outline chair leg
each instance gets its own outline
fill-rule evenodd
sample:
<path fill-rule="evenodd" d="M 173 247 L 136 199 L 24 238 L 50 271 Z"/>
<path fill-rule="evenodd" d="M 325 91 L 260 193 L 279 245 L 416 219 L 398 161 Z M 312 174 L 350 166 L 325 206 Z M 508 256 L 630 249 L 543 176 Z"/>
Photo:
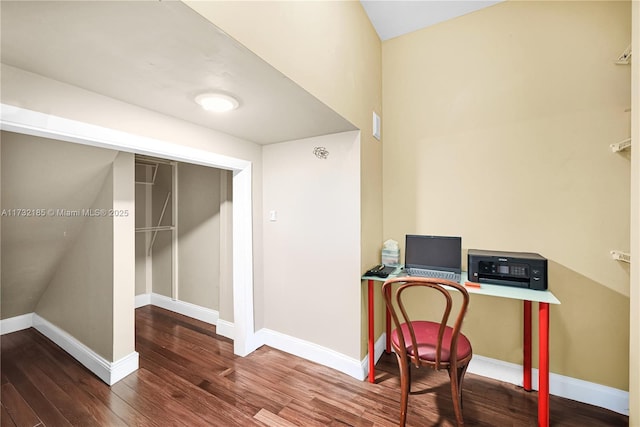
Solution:
<path fill-rule="evenodd" d="M 457 422 L 458 426 L 464 425 L 464 422 L 462 412 L 462 382 L 468 365 L 466 364 L 461 367 L 457 367 L 455 373 L 449 370 L 449 374 L 451 382 L 451 387 L 452 399 Z"/>
<path fill-rule="evenodd" d="M 410 365 L 407 358 L 397 355 L 400 373 L 401 402 L 400 403 L 400 420 L 399 427 L 404 427 L 406 423 L 408 403 L 408 399 L 411 383 L 411 378 Z"/>
<path fill-rule="evenodd" d="M 463 365 L 465 366 L 460 367 L 459 366 L 457 370 L 458 378 L 458 391 L 460 404 L 461 408 L 463 407 L 462 392 L 462 387 L 464 378 L 468 365 L 468 364 Z"/>

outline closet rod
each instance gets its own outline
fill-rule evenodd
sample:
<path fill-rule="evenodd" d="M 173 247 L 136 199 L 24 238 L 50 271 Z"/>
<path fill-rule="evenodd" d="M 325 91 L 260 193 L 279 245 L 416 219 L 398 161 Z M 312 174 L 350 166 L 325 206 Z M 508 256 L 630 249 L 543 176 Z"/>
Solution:
<path fill-rule="evenodd" d="M 168 203 L 171 196 L 171 192 L 168 192 L 167 196 L 164 203 L 163 208 L 161 212 L 157 227 L 160 227 L 160 225 L 164 216 L 167 206 Z M 152 251 L 152 248 L 159 230 L 156 228 L 152 237 L 149 247 L 148 252 L 148 256 L 150 256 Z"/>

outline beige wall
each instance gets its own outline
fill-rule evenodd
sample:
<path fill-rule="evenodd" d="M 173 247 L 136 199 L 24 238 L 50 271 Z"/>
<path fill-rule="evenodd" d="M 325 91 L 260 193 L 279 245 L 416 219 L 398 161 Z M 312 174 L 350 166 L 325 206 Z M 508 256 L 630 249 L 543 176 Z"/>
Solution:
<path fill-rule="evenodd" d="M 47 215 L 24 217 L 7 217 L 3 224 L 8 229 L 3 233 L 2 284 L 4 318 L 34 312 L 67 332 L 109 361 L 118 360 L 134 351 L 133 306 L 133 170 L 132 155 L 43 138 L 3 132 L 2 156 L 10 166 L 3 169 L 2 181 L 5 188 L 2 207 L 8 209 L 29 206 L 42 208 Z M 115 210 L 118 216 L 96 214 L 87 217 L 81 210 Z"/>
<path fill-rule="evenodd" d="M 94 201 L 88 208 L 114 213 L 75 219 L 83 222 L 80 232 L 64 253 L 34 311 L 110 361 L 116 361 L 135 351 L 134 332 L 134 260 L 133 256 L 134 224 L 133 154 L 119 153 L 110 167 L 102 187 Z"/>
<path fill-rule="evenodd" d="M 62 329 L 94 351 L 110 361 L 114 361 L 113 344 L 114 295 L 113 291 L 114 277 L 114 224 L 112 218 L 105 216 L 85 217 L 82 230 L 66 251 L 47 287 L 38 302 L 35 313 Z M 111 166 L 102 187 L 90 209 L 109 209 L 113 208 L 114 176 Z"/>
<path fill-rule="evenodd" d="M 264 231 L 265 282 L 265 327 L 295 337 L 318 344 L 354 358 L 359 358 L 360 317 L 356 303 L 360 294 L 357 281 L 359 275 L 358 260 L 360 240 L 360 214 L 358 200 L 353 197 L 359 186 L 359 132 L 346 132 L 337 134 L 265 146 L 263 151 L 264 179 L 264 209 L 262 215 Z M 314 154 L 315 147 L 323 147 L 330 153 L 326 159 L 319 159 Z M 270 216 L 276 215 L 275 222 Z"/>
<path fill-rule="evenodd" d="M 631 135 L 633 143 L 636 149 L 632 150 L 631 204 L 631 253 L 632 259 L 636 260 L 631 267 L 630 306 L 630 372 L 629 397 L 630 411 L 629 426 L 640 425 L 640 269 L 637 260 L 640 255 L 640 153 L 637 149 L 640 139 L 640 115 L 633 113 L 631 124 Z M 634 1 L 632 5 L 632 38 L 633 60 L 631 65 L 632 73 L 631 107 L 634 112 L 640 111 L 640 68 L 638 60 L 640 56 L 640 2 Z"/>
<path fill-rule="evenodd" d="M 178 299 L 210 309 L 219 310 L 220 300 L 220 236 L 221 232 L 220 215 L 220 178 L 221 170 L 202 166 L 179 163 L 178 168 L 178 290 Z"/>
<path fill-rule="evenodd" d="M 2 191 L 1 208 L 6 209 L 36 207 L 44 209 L 44 216 L 4 216 L 2 222 L 2 279 L 0 285 L 2 296 L 1 314 L 3 319 L 33 312 L 42 294 L 48 285 L 63 255 L 79 234 L 84 223 L 84 217 L 57 215 L 57 210 L 75 210 L 90 207 L 104 182 L 106 174 L 117 153 L 113 151 L 2 131 L 1 135 L 2 143 L 1 147 L 3 163 L 1 181 Z M 55 209 L 52 215 L 47 209 Z"/>
<path fill-rule="evenodd" d="M 550 260 L 549 287 L 563 303 L 551 309 L 551 372 L 627 390 L 628 384 L 629 266 L 610 259 L 610 249 L 629 250 L 629 196 L 630 166 L 628 153 L 611 153 L 609 144 L 629 137 L 630 69 L 613 63 L 628 44 L 630 35 L 629 2 L 507 2 L 383 43 L 384 150 L 384 234 L 402 242 L 406 233 L 462 235 L 464 251 L 471 248 L 538 252 Z M 518 303 L 473 297 L 465 326 L 477 354 L 521 364 L 521 334 L 519 321 L 508 322 L 504 319 L 520 319 L 521 308 Z"/>
<path fill-rule="evenodd" d="M 220 244 L 221 249 L 220 258 L 220 285 L 219 318 L 232 323 L 234 319 L 233 304 L 233 259 L 232 255 L 233 247 L 233 235 L 232 231 L 233 227 L 232 214 L 233 210 L 232 189 L 232 184 L 233 180 L 232 173 L 228 171 L 221 171 L 220 188 L 221 201 L 220 210 L 221 237 Z"/>

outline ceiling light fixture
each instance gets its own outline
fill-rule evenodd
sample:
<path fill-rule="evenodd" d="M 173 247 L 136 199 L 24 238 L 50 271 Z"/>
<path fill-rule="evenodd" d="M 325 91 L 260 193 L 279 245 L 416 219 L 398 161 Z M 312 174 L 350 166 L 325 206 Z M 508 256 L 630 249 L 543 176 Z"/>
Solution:
<path fill-rule="evenodd" d="M 196 96 L 195 100 L 201 107 L 207 111 L 216 112 L 225 112 L 230 111 L 236 109 L 239 105 L 238 101 L 234 98 L 230 96 L 222 94 L 216 93 L 207 93 Z"/>

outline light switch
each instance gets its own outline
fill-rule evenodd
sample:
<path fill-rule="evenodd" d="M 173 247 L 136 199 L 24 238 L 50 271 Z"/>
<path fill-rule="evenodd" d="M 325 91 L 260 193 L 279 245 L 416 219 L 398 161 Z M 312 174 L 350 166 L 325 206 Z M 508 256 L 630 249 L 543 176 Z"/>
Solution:
<path fill-rule="evenodd" d="M 278 221 L 277 220 L 277 212 L 276 210 L 273 210 L 269 211 L 269 221 L 274 222 Z"/>
<path fill-rule="evenodd" d="M 381 124 L 380 117 L 376 113 L 374 110 L 373 115 L 373 125 L 372 129 L 373 135 L 376 139 L 380 140 L 380 132 Z"/>

